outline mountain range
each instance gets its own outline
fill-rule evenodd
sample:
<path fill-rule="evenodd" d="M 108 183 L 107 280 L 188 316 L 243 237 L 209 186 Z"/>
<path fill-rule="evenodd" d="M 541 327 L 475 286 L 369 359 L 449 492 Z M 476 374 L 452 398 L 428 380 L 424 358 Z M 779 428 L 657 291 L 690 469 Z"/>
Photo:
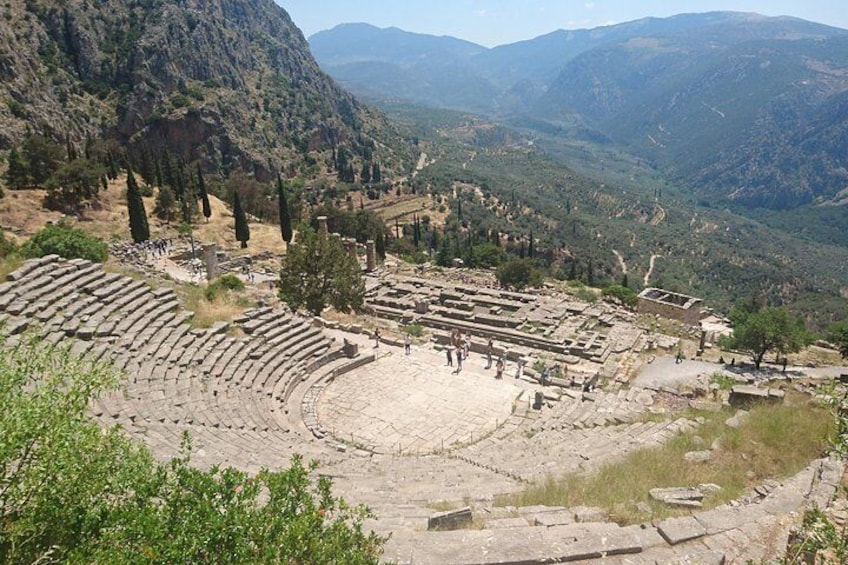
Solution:
<path fill-rule="evenodd" d="M 437 37 L 350 23 L 312 36 L 309 45 L 322 68 L 353 92 L 377 101 L 405 100 L 423 105 L 469 111 L 563 136 L 619 148 L 642 159 L 676 182 L 686 184 L 705 204 L 784 209 L 834 201 L 848 186 L 848 172 L 844 160 L 848 146 L 848 31 L 792 18 L 730 12 L 714 12 L 643 20 L 589 30 L 559 31 L 533 39 L 491 49 L 448 37 Z"/>

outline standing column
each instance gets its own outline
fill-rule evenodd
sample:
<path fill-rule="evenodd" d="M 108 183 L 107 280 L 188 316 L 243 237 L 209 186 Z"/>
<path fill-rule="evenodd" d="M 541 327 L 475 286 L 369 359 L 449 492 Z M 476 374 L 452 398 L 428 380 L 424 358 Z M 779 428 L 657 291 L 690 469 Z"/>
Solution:
<path fill-rule="evenodd" d="M 218 276 L 217 244 L 209 244 L 203 246 L 202 253 L 206 271 L 206 277 L 209 282 Z"/>
<path fill-rule="evenodd" d="M 327 216 L 317 216 L 318 228 L 318 233 L 325 238 L 328 234 Z"/>
<path fill-rule="evenodd" d="M 369 239 L 366 243 L 366 269 L 369 273 L 376 269 L 376 250 L 375 241 Z"/>

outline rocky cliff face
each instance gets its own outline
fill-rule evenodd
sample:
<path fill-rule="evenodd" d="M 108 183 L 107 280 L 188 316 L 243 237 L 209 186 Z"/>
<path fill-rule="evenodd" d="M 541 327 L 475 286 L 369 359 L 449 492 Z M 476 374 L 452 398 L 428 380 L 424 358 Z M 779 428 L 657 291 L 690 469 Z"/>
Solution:
<path fill-rule="evenodd" d="M 304 37 L 283 9 L 270 0 L 124 0 L 84 1 L 11 0 L 0 14 L 0 101 L 0 148 L 9 148 L 21 138 L 27 128 L 61 139 L 67 136 L 80 141 L 88 136 L 107 135 L 132 146 L 167 147 L 188 160 L 196 160 L 228 170 L 241 168 L 254 171 L 260 178 L 311 151 L 327 148 L 348 139 L 359 139 L 364 125 L 380 121 L 317 68 Z"/>

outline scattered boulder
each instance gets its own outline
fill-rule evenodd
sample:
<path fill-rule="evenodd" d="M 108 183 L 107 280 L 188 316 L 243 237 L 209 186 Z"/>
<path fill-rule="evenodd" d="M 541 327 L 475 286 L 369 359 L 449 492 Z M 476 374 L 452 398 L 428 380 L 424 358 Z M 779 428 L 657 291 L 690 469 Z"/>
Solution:
<path fill-rule="evenodd" d="M 455 530 L 465 528 L 471 525 L 472 521 L 472 512 L 470 507 L 464 507 L 459 509 L 441 512 L 431 515 L 428 519 L 428 531 L 439 530 L 443 531 L 448 530 Z"/>
<path fill-rule="evenodd" d="M 701 502 L 705 495 L 699 489 L 690 487 L 673 487 L 671 488 L 655 488 L 650 490 L 650 496 L 654 499 L 670 505 L 693 507 L 697 508 L 702 506 Z"/>
<path fill-rule="evenodd" d="M 726 425 L 733 428 L 738 428 L 743 424 L 749 413 L 745 410 L 738 410 L 735 415 L 725 421 Z"/>
<path fill-rule="evenodd" d="M 695 463 L 699 463 L 709 461 L 711 457 L 711 452 L 708 450 L 701 451 L 694 451 L 688 452 L 684 454 L 684 460 L 688 462 Z"/>

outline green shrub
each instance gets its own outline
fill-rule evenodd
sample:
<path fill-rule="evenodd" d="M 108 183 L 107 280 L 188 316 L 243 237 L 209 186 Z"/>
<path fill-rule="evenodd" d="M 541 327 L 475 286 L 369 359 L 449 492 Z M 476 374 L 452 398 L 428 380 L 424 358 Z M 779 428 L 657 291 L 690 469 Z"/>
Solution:
<path fill-rule="evenodd" d="M 637 302 L 637 294 L 630 288 L 618 284 L 614 284 L 605 288 L 602 293 L 605 299 L 619 302 L 624 305 L 632 308 L 636 306 Z"/>
<path fill-rule="evenodd" d="M 230 274 L 225 274 L 220 277 L 208 285 L 205 291 L 205 296 L 208 301 L 213 301 L 222 294 L 231 291 L 243 291 L 245 288 L 243 281 L 234 275 Z"/>
<path fill-rule="evenodd" d="M 15 251 L 17 247 L 14 242 L 6 238 L 4 232 L 0 228 L 0 259 L 4 258 Z"/>
<path fill-rule="evenodd" d="M 419 324 L 410 324 L 402 328 L 402 331 L 408 334 L 413 337 L 419 338 L 423 336 L 424 332 L 424 328 Z"/>
<path fill-rule="evenodd" d="M 67 259 L 79 258 L 101 263 L 106 261 L 108 257 L 108 245 L 98 238 L 82 230 L 71 227 L 66 221 L 61 221 L 55 224 L 48 225 L 34 235 L 22 245 L 20 251 L 21 255 L 27 258 L 34 258 L 52 254 L 56 254 Z"/>

